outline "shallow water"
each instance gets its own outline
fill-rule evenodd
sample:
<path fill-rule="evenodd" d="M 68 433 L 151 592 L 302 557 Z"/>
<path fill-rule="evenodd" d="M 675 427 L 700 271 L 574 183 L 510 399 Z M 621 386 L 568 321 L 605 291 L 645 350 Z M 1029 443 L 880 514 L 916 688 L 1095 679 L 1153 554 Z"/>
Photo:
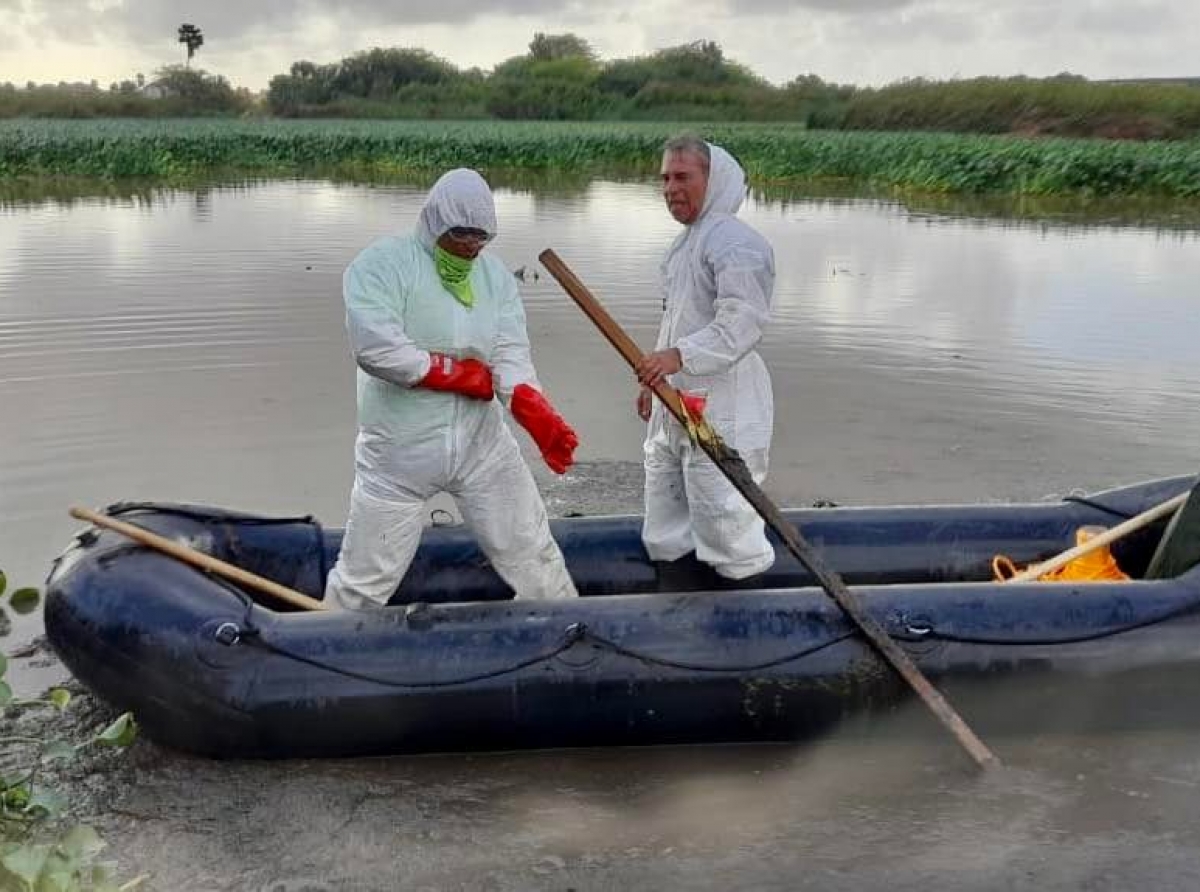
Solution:
<path fill-rule="evenodd" d="M 1195 888 L 1200 878 L 1195 797 L 1200 778 L 1194 740 L 1163 732 L 1079 738 L 1066 734 L 992 742 L 1012 769 L 997 780 L 975 781 L 946 741 L 894 739 L 886 722 L 863 738 L 840 734 L 800 747 L 736 747 L 553 753 L 274 765 L 198 762 L 139 745 L 133 777 L 104 827 L 121 862 L 165 889 L 798 889 Z M 1169 210 L 1011 208 L 940 203 L 918 207 L 877 199 L 774 195 L 755 197 L 743 214 L 775 244 L 779 272 L 775 316 L 764 346 L 777 393 L 777 429 L 769 491 L 787 504 L 827 498 L 843 504 L 1034 499 L 1196 469 L 1200 436 L 1200 233 Z M 86 198 L 24 196 L 0 202 L 0 558 L 15 584 L 37 583 L 77 526 L 65 509 L 132 499 L 184 500 L 342 521 L 352 472 L 353 372 L 342 326 L 340 273 L 356 252 L 375 236 L 410 225 L 422 198 L 417 186 L 291 181 Z M 640 437 L 629 373 L 544 272 L 533 280 L 536 253 L 553 246 L 642 344 L 651 344 L 660 306 L 655 280 L 658 257 L 675 231 L 650 184 L 603 181 L 550 189 L 502 188 L 497 195 L 502 230 L 494 250 L 527 275 L 523 286 L 541 379 L 583 438 L 580 470 L 546 485 L 555 512 L 636 510 Z M 13 666 L 30 687 L 58 671 L 40 655 Z M 22 619 L 10 647 L 37 634 L 36 618 Z"/>
<path fill-rule="evenodd" d="M 993 216 L 955 216 L 955 206 L 916 209 L 872 199 L 814 199 L 776 194 L 751 201 L 742 215 L 772 240 L 779 260 L 776 311 L 763 348 L 773 374 L 778 408 L 770 490 L 785 502 L 827 498 L 843 503 L 1027 498 L 1194 470 L 1200 438 L 1200 375 L 1200 231 L 1172 224 L 1095 224 L 1114 215 L 1101 209 L 1041 222 Z M 37 582 L 75 527 L 65 508 L 128 499 L 177 499 L 237 506 L 255 511 L 312 512 L 331 525 L 342 522 L 351 471 L 353 374 L 342 323 L 339 276 L 346 263 L 375 236 L 410 225 L 423 195 L 418 186 L 289 181 L 72 199 L 25 196 L 0 202 L 0 560 L 15 581 Z M 661 306 L 655 278 L 663 247 L 676 231 L 650 183 L 599 181 L 539 191 L 504 187 L 497 196 L 502 232 L 494 247 L 512 268 L 529 271 L 523 286 L 539 370 L 551 396 L 582 434 L 581 460 L 639 460 L 641 427 L 630 408 L 634 390 L 623 364 L 544 271 L 533 281 L 538 251 L 553 246 L 642 344 L 651 346 Z"/>

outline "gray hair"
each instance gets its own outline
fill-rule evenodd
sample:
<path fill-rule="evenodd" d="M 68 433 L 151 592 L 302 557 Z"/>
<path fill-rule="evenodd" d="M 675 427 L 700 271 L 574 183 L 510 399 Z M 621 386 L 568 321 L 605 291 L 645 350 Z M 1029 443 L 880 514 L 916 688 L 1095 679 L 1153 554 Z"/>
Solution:
<path fill-rule="evenodd" d="M 699 137 L 691 134 L 685 134 L 668 139 L 663 145 L 663 155 L 682 154 L 690 154 L 699 159 L 706 174 L 710 171 L 711 155 L 709 144 Z"/>

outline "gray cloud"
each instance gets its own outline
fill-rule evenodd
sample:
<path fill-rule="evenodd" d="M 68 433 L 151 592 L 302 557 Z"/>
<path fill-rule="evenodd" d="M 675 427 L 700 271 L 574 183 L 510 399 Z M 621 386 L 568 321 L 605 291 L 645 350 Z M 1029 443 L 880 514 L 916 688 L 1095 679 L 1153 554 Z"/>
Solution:
<path fill-rule="evenodd" d="M 137 41 L 162 40 L 164 35 L 172 35 L 181 22 L 197 24 L 207 37 L 233 39 L 245 36 L 276 33 L 282 37 L 300 30 L 305 23 L 318 19 L 334 19 L 361 30 L 376 27 L 398 28 L 436 23 L 466 23 L 487 14 L 538 16 L 561 13 L 574 5 L 574 0 L 500 0 L 483 5 L 475 0 L 344 0 L 334 3 L 323 0 L 206 0 L 202 3 L 186 0 L 129 0 L 98 12 L 80 14 L 80 0 L 32 0 L 31 10 L 37 15 L 41 29 L 54 36 L 75 40 L 84 26 L 90 35 L 122 37 Z"/>
<path fill-rule="evenodd" d="M 1135 34 L 1152 34 L 1163 35 L 1188 25 L 1181 21 L 1180 5 L 1164 0 L 1089 0 L 1072 4 L 1046 3 L 1041 0 L 1011 0 L 999 16 L 1004 33 L 1015 38 L 1037 38 L 1054 33 L 1066 40 L 1083 33 L 1095 36 L 1119 36 Z"/>
<path fill-rule="evenodd" d="M 850 18 L 840 21 L 836 36 L 848 43 L 875 42 L 883 43 L 896 42 L 954 45 L 969 43 L 979 38 L 984 32 L 984 27 L 975 15 L 958 10 L 936 7 L 926 9 L 916 8 L 894 11 L 881 15 Z"/>
<path fill-rule="evenodd" d="M 912 6 L 919 0 L 729 0 L 729 10 L 732 14 L 747 13 L 753 14 L 809 11 L 827 13 L 838 13 L 848 16 L 852 16 L 897 10 Z"/>
<path fill-rule="evenodd" d="M 1007 8 L 995 12 L 994 17 L 997 22 L 999 34 L 1016 37 L 1031 35 L 1047 35 L 1061 30 L 1066 20 L 1066 13 L 1062 6 L 1055 4 L 1048 5 L 1038 2 L 1031 3 L 1026 0 L 1012 4 Z"/>
<path fill-rule="evenodd" d="M 1092 1 L 1083 8 L 1072 13 L 1071 20 L 1078 28 L 1096 34 L 1111 34 L 1134 35 L 1158 34 L 1184 25 L 1179 19 L 1179 6 L 1160 0 L 1144 0 L 1140 2 L 1109 3 Z"/>
<path fill-rule="evenodd" d="M 107 5 L 80 0 L 0 0 L 0 78 L 14 80 L 92 77 L 118 78 L 184 59 L 174 35 L 180 23 L 189 21 L 203 29 L 207 41 L 199 56 L 201 66 L 258 89 L 298 58 L 327 63 L 371 46 L 423 46 L 457 64 L 487 67 L 522 49 L 534 31 L 572 31 L 593 42 L 607 58 L 627 56 L 696 39 L 716 39 L 732 57 L 780 83 L 805 70 L 839 82 L 881 83 L 909 76 L 942 77 L 1021 73 L 1048 74 L 1067 69 L 1093 77 L 1167 76 L 1193 73 L 1195 33 L 1200 33 L 1200 5 L 1172 0 L 496 0 L 488 5 L 471 0 L 108 0 Z"/>

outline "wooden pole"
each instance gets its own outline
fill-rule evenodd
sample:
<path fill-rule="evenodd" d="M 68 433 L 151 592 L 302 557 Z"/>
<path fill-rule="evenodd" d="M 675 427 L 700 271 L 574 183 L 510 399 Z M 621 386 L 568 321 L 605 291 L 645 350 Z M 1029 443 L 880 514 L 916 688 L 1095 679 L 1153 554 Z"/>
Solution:
<path fill-rule="evenodd" d="M 980 767 L 991 767 L 999 764 L 999 760 L 925 677 L 904 650 L 895 643 L 879 623 L 863 609 L 858 599 L 771 501 L 756 483 L 739 454 L 725 444 L 705 422 L 695 439 L 698 444 L 785 543 L 789 550 L 815 575 L 822 587 L 878 651 L 913 689 Z M 538 258 L 569 295 L 631 366 L 635 367 L 644 354 L 554 251 L 547 249 Z M 664 382 L 652 388 L 655 394 L 681 423 L 688 424 L 689 420 L 676 390 Z"/>
<path fill-rule="evenodd" d="M 119 533 L 142 544 L 160 551 L 187 563 L 307 610 L 328 610 L 328 606 L 322 601 L 316 599 L 171 540 L 138 526 L 80 507 L 72 507 L 69 513 L 73 517 Z"/>

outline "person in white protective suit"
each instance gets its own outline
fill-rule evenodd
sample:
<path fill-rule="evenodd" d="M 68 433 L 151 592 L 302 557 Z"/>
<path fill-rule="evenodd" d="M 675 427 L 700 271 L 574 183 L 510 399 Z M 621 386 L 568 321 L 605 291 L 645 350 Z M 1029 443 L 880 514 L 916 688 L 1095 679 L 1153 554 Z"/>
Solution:
<path fill-rule="evenodd" d="M 742 579 L 767 571 L 776 559 L 762 519 L 647 388 L 665 379 L 682 393 L 691 415 L 702 413 L 727 444 L 739 451 L 757 483 L 766 478 L 773 423 L 773 399 L 769 372 L 756 350 L 769 316 L 775 276 L 773 250 L 761 235 L 735 216 L 747 191 L 744 171 L 727 151 L 696 138 L 680 137 L 666 143 L 662 164 L 663 193 L 669 213 L 686 228 L 671 245 L 661 268 L 665 309 L 655 349 L 635 369 L 643 387 L 638 398 L 638 413 L 649 423 L 644 448 L 645 488 L 644 545 L 652 561 L 674 561 L 691 552 L 727 579 Z"/>
<path fill-rule="evenodd" d="M 533 477 L 503 417 L 501 402 L 532 437 L 549 467 L 560 475 L 570 467 L 579 438 L 542 394 L 531 358 L 524 311 L 513 276 L 501 260 L 482 249 L 498 231 L 493 196 L 484 178 L 474 171 L 458 168 L 443 175 L 428 194 L 413 234 L 381 238 L 359 254 L 346 270 L 343 283 L 348 336 L 357 365 L 358 430 L 355 448 L 355 476 L 345 534 L 338 560 L 327 579 L 325 597 L 330 606 L 355 609 L 383 605 L 399 586 L 420 541 L 425 502 L 440 491 L 451 494 L 495 570 L 520 598 L 541 599 L 576 596 L 560 550 L 551 535 L 546 510 Z"/>

